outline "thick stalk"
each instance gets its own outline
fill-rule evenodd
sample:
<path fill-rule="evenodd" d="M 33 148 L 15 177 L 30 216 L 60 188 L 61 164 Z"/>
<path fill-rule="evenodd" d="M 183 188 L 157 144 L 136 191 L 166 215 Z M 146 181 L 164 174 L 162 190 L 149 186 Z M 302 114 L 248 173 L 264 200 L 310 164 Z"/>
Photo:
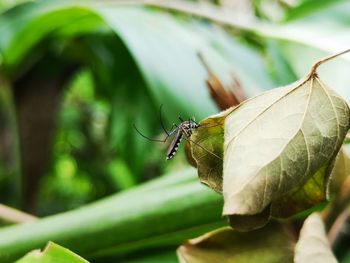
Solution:
<path fill-rule="evenodd" d="M 195 170 L 191 170 L 164 177 L 122 193 L 107 198 L 80 209 L 45 218 L 34 223 L 11 226 L 0 230 L 0 262 L 12 262 L 31 250 L 44 247 L 48 241 L 53 241 L 68 248 L 86 258 L 99 258 L 110 255 L 120 255 L 131 251 L 155 246 L 178 245 L 184 240 L 191 238 L 224 224 L 225 220 L 221 218 L 222 197 L 211 190 L 201 185 L 198 181 Z"/>

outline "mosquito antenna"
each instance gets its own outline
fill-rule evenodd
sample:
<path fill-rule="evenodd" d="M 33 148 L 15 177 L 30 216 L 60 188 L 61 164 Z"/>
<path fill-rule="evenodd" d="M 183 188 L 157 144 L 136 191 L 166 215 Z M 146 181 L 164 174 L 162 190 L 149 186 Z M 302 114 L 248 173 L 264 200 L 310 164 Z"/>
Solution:
<path fill-rule="evenodd" d="M 162 128 L 167 135 L 170 136 L 169 132 L 167 131 L 164 125 L 162 118 L 162 110 L 163 104 L 160 105 L 159 113 L 160 123 Z M 171 131 L 173 128 L 172 126 Z"/>
<path fill-rule="evenodd" d="M 168 138 L 169 136 L 168 134 L 164 140 L 154 139 L 147 136 L 141 133 L 137 128 L 135 124 L 133 124 L 134 127 L 137 132 L 143 137 L 151 141 L 160 142 L 164 143 Z"/>
<path fill-rule="evenodd" d="M 185 122 L 184 121 L 181 116 L 178 116 L 178 117 L 181 122 Z"/>
<path fill-rule="evenodd" d="M 201 148 L 210 154 L 211 154 L 221 160 L 223 160 L 221 157 L 210 151 L 206 149 L 206 148 L 195 142 L 189 138 L 187 136 L 187 139 L 184 135 L 184 139 L 193 143 L 197 146 Z"/>

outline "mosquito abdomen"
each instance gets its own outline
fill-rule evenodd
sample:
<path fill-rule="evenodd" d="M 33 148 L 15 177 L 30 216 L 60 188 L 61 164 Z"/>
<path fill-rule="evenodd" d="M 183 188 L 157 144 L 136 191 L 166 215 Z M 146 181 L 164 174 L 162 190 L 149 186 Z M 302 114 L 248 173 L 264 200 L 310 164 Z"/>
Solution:
<path fill-rule="evenodd" d="M 176 136 L 172 142 L 168 149 L 168 151 L 167 155 L 166 160 L 169 160 L 173 158 L 177 152 L 178 148 L 183 136 L 182 130 L 179 129 L 176 135 Z"/>

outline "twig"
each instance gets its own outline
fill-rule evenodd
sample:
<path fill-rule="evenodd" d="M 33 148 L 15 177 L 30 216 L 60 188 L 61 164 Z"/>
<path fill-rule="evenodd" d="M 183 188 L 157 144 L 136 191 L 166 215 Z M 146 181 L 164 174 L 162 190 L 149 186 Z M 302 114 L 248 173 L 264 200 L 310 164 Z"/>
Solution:
<path fill-rule="evenodd" d="M 14 223 L 12 224 L 21 223 L 35 222 L 38 218 L 34 216 L 15 209 L 4 205 L 0 204 L 0 220 L 5 222 L 8 223 Z"/>
<path fill-rule="evenodd" d="M 214 73 L 209 66 L 207 62 L 202 53 L 198 53 L 198 56 L 206 70 L 208 75 L 206 82 L 212 98 L 220 109 L 223 110 L 233 106 L 236 106 L 246 99 L 246 95 L 245 97 L 244 92 L 238 80 L 233 75 L 233 83 L 230 85 L 228 91 L 224 86 L 217 76 Z"/>
<path fill-rule="evenodd" d="M 348 176 L 345 180 L 343 184 L 339 193 L 335 199 L 330 205 L 329 207 L 322 212 L 322 216 L 325 223 L 326 229 L 328 232 L 328 236 L 331 243 L 333 243 L 343 227 L 347 217 L 345 217 L 344 212 L 348 213 L 347 208 L 350 201 L 350 177 Z"/>
<path fill-rule="evenodd" d="M 346 49 L 346 50 L 340 52 L 326 57 L 317 61 L 318 62 L 314 63 L 310 71 L 310 75 L 312 75 L 316 74 L 317 68 L 322 64 L 328 61 L 344 54 L 350 52 L 350 49 Z"/>
<path fill-rule="evenodd" d="M 349 212 L 346 208 L 337 218 L 334 223 L 330 229 L 328 233 L 328 238 L 331 245 L 331 247 L 333 247 L 339 235 L 343 229 L 346 222 L 349 218 Z"/>

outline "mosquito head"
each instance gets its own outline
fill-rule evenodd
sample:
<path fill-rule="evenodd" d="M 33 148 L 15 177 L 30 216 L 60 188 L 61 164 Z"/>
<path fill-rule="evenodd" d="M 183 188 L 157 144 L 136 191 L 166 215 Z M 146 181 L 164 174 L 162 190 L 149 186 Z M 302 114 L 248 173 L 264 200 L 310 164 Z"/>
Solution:
<path fill-rule="evenodd" d="M 199 125 L 195 120 L 195 118 L 194 117 L 190 119 L 190 124 L 192 129 L 195 129 L 199 127 Z"/>

